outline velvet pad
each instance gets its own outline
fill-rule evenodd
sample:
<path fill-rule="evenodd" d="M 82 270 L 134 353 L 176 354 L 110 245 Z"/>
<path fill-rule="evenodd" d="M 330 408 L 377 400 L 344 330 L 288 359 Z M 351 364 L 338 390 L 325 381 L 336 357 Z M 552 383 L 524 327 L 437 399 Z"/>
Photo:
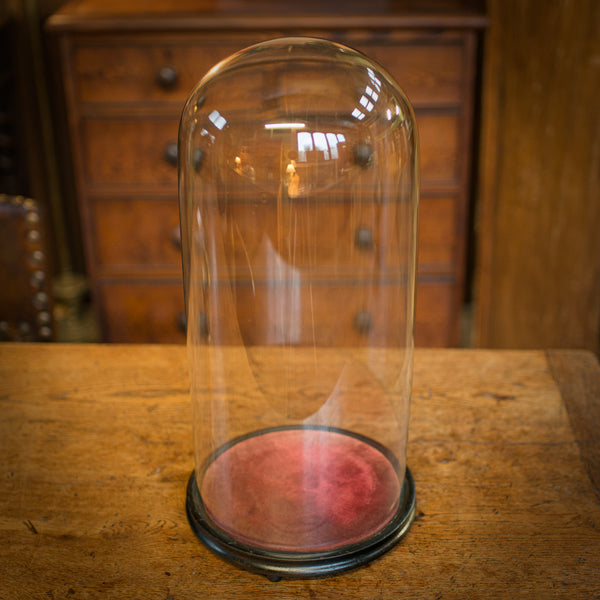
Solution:
<path fill-rule="evenodd" d="M 376 534 L 389 523 L 398 510 L 401 485 L 394 466 L 383 452 L 364 438 L 346 434 L 337 430 L 298 428 L 273 430 L 239 440 L 219 454 L 206 470 L 201 487 L 201 496 L 208 514 L 218 526 L 239 542 L 269 550 L 302 553 L 333 550 L 345 545 L 363 542 Z"/>

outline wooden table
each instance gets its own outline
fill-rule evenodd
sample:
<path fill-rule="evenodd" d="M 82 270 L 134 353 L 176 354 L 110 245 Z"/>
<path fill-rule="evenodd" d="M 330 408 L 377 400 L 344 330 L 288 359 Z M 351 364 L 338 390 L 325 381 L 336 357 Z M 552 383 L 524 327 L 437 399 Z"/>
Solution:
<path fill-rule="evenodd" d="M 89 598 L 166 599 L 243 598 L 393 599 L 406 598 L 600 598 L 600 372 L 595 357 L 585 352 L 418 350 L 416 356 L 408 462 L 417 484 L 418 516 L 407 536 L 391 551 L 366 567 L 339 576 L 316 580 L 272 582 L 229 566 L 203 547 L 189 528 L 184 507 L 186 481 L 193 467 L 186 350 L 181 346 L 65 345 L 0 345 L 0 558 L 2 599 Z"/>

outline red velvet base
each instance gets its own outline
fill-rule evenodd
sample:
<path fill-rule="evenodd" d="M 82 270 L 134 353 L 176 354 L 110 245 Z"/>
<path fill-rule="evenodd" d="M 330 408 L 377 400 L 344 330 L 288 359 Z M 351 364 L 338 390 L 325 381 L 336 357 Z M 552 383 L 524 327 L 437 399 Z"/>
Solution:
<path fill-rule="evenodd" d="M 401 484 L 393 464 L 380 450 L 363 439 L 334 430 L 312 429 L 282 429 L 268 431 L 235 443 L 218 456 L 207 468 L 201 487 L 201 496 L 208 514 L 216 524 L 239 542 L 269 550 L 305 553 L 330 550 L 369 539 L 387 525 L 398 510 Z"/>

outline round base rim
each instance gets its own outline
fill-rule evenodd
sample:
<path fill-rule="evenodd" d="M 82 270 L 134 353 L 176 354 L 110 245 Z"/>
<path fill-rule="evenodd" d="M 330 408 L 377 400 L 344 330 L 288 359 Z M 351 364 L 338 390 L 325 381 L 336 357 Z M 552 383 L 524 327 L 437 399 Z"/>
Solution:
<path fill-rule="evenodd" d="M 416 516 L 416 491 L 413 477 L 407 466 L 400 494 L 400 502 L 397 512 L 383 532 L 364 542 L 324 552 L 312 552 L 302 553 L 271 551 L 248 546 L 236 540 L 214 525 L 204 508 L 197 484 L 194 470 L 189 477 L 186 496 L 186 511 L 191 528 L 199 539 L 214 553 L 229 562 L 245 570 L 263 575 L 274 581 L 282 579 L 302 579 L 326 576 L 357 568 L 374 560 L 395 546 L 407 533 Z"/>

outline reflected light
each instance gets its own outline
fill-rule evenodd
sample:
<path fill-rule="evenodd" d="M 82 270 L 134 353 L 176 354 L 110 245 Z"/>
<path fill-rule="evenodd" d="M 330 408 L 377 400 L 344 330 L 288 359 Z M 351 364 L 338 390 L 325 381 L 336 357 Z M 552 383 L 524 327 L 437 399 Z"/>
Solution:
<path fill-rule="evenodd" d="M 208 116 L 209 120 L 221 131 L 227 122 L 225 118 L 216 110 L 213 110 Z"/>
<path fill-rule="evenodd" d="M 368 99 L 364 94 L 360 99 L 359 101 L 362 106 L 368 111 L 370 112 L 374 108 L 374 104 L 368 100 Z"/>
<path fill-rule="evenodd" d="M 287 123 L 269 123 L 264 125 L 265 129 L 271 129 L 269 130 L 278 129 L 297 129 L 305 127 L 305 123 L 293 122 Z"/>

